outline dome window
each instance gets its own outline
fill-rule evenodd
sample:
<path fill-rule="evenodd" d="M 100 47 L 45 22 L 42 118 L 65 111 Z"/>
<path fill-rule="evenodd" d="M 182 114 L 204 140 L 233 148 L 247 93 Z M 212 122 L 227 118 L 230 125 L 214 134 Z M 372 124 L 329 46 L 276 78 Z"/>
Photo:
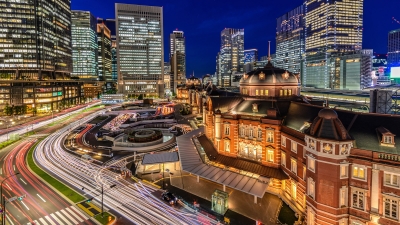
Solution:
<path fill-rule="evenodd" d="M 258 111 L 258 104 L 255 103 L 251 105 L 253 106 L 252 109 L 253 113 L 259 112 Z"/>
<path fill-rule="evenodd" d="M 265 75 L 262 71 L 259 75 L 259 80 L 265 80 Z"/>
<path fill-rule="evenodd" d="M 381 139 L 380 142 L 382 146 L 394 147 L 395 144 L 394 139 L 395 135 L 392 133 L 387 129 L 383 127 L 379 127 L 378 129 L 377 127 L 377 133 L 378 131 L 381 135 Z"/>

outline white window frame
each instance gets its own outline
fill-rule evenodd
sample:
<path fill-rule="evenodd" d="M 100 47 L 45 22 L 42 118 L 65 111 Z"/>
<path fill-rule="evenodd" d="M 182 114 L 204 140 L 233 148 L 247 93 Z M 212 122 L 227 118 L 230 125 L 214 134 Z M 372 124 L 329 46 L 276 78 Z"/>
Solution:
<path fill-rule="evenodd" d="M 399 219 L 399 199 L 397 198 L 386 196 L 384 194 L 383 203 L 383 216 L 386 218 L 392 219 L 398 221 Z M 386 215 L 386 205 L 388 201 L 390 205 L 389 210 L 389 216 Z M 393 209 L 393 205 L 396 205 L 396 217 L 393 217 L 392 214 Z"/>
<path fill-rule="evenodd" d="M 272 129 L 266 129 L 266 142 L 270 143 L 274 143 L 274 130 Z"/>
<path fill-rule="evenodd" d="M 297 147 L 297 142 L 296 142 L 292 140 L 291 141 L 291 151 L 295 153 L 297 153 L 297 149 L 298 145 Z"/>
<path fill-rule="evenodd" d="M 273 163 L 274 163 L 274 150 L 267 150 L 267 161 Z"/>
<path fill-rule="evenodd" d="M 294 200 L 298 199 L 297 198 L 297 186 L 296 181 L 295 183 L 292 179 L 291 186 L 291 195 Z"/>
<path fill-rule="evenodd" d="M 365 200 L 366 198 L 365 194 L 365 190 L 360 189 L 356 188 L 352 188 L 351 197 L 351 207 L 356 209 L 363 210 L 364 212 L 366 204 Z M 360 195 L 362 197 L 362 201 L 363 203 L 362 207 L 360 207 L 359 202 Z M 355 205 L 354 203 L 354 194 L 358 195 L 357 196 L 357 200 Z"/>
<path fill-rule="evenodd" d="M 291 171 L 295 174 L 297 175 L 297 160 L 295 158 L 291 158 Z"/>
<path fill-rule="evenodd" d="M 226 135 L 230 135 L 230 124 L 224 124 L 224 134 Z"/>
<path fill-rule="evenodd" d="M 285 167 L 286 167 L 286 154 L 283 150 L 281 153 L 281 165 Z"/>
<path fill-rule="evenodd" d="M 316 160 L 313 158 L 309 156 L 308 157 L 308 163 L 307 161 L 308 170 L 309 170 L 315 173 L 316 169 Z"/>
<path fill-rule="evenodd" d="M 244 126 L 240 126 L 239 128 L 240 136 L 243 137 L 245 136 L 245 127 Z"/>
<path fill-rule="evenodd" d="M 309 176 L 308 180 L 307 184 L 308 184 L 307 190 L 307 194 L 313 199 L 315 199 L 315 181 L 311 178 Z"/>
<path fill-rule="evenodd" d="M 400 177 L 399 175 L 394 173 L 384 172 L 383 181 L 384 186 L 398 188 L 400 188 Z M 389 183 L 385 182 L 387 181 L 386 177 L 389 176 L 390 176 L 390 181 Z M 395 179 L 397 183 L 397 184 L 394 183 Z"/>
<path fill-rule="evenodd" d="M 344 164 L 340 165 L 340 178 L 342 179 L 350 177 L 348 176 L 349 172 L 349 165 L 347 164 Z"/>
<path fill-rule="evenodd" d="M 230 152 L 230 140 L 224 140 L 224 151 L 226 152 Z"/>
<path fill-rule="evenodd" d="M 392 144 L 393 142 L 393 137 L 389 135 L 384 135 L 383 138 L 383 143 L 386 144 Z"/>
<path fill-rule="evenodd" d="M 367 169 L 366 167 L 361 165 L 353 164 L 352 167 L 352 178 L 354 179 L 361 180 L 365 181 L 367 176 Z M 360 176 L 360 171 L 363 171 L 363 177 Z M 355 170 L 357 170 L 357 175 L 355 175 Z"/>
<path fill-rule="evenodd" d="M 344 186 L 344 187 L 341 188 L 339 192 L 339 207 L 346 206 L 347 208 L 348 204 L 348 188 Z"/>
<path fill-rule="evenodd" d="M 258 139 L 262 139 L 262 129 L 260 128 L 258 128 L 257 133 L 257 137 Z"/>
<path fill-rule="evenodd" d="M 286 137 L 282 135 L 281 138 L 281 146 L 286 147 Z"/>

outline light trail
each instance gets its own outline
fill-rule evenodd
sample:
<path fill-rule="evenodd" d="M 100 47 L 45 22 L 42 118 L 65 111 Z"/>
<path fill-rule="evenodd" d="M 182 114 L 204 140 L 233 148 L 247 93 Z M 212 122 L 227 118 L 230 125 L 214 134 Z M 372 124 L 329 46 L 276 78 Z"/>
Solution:
<path fill-rule="evenodd" d="M 114 184 L 117 186 L 111 189 L 105 187 L 104 194 L 104 204 L 109 208 L 114 209 L 123 215 L 134 224 L 204 224 L 204 222 L 199 221 L 199 217 L 203 221 L 207 221 L 205 224 L 217 224 L 218 222 L 203 215 L 186 208 L 176 208 L 170 207 L 160 199 L 150 193 L 156 191 L 156 189 L 141 183 L 133 184 L 127 181 L 120 179 L 115 179 L 119 174 L 112 172 L 97 164 L 85 161 L 76 156 L 69 153 L 63 149 L 64 145 L 64 141 L 69 129 L 65 127 L 52 134 L 38 144 L 34 153 L 35 160 L 39 165 L 62 179 L 70 185 L 80 189 L 90 190 L 90 196 L 95 196 L 94 200 L 99 201 L 101 198 L 101 185 L 108 187 Z M 100 111 L 89 116 L 83 120 L 87 121 L 104 112 Z M 79 120 L 69 125 L 73 129 L 81 124 Z M 111 165 L 118 163 L 115 159 Z"/>

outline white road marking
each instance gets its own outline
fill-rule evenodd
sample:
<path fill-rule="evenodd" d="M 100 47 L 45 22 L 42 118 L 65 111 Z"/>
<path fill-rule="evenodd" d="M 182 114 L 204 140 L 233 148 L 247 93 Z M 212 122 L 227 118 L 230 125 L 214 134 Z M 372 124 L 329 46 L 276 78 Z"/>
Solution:
<path fill-rule="evenodd" d="M 6 186 L 11 190 L 13 189 L 6 183 Z"/>
<path fill-rule="evenodd" d="M 48 225 L 48 223 L 42 218 L 40 218 L 39 221 L 44 225 Z"/>
<path fill-rule="evenodd" d="M 63 224 L 56 215 L 52 214 L 49 215 L 56 220 L 59 224 Z"/>
<path fill-rule="evenodd" d="M 0 174 L 2 174 L 2 168 L 0 168 Z"/>
<path fill-rule="evenodd" d="M 22 200 L 21 203 L 25 206 L 27 210 L 30 210 L 27 206 Z"/>
<path fill-rule="evenodd" d="M 53 222 L 53 221 L 49 216 L 45 216 L 45 217 L 50 224 L 53 225 L 57 225 L 57 224 Z"/>
<path fill-rule="evenodd" d="M 26 186 L 27 184 L 21 177 L 20 179 Z"/>
<path fill-rule="evenodd" d="M 38 194 L 37 195 L 43 202 L 47 202 Z"/>
<path fill-rule="evenodd" d="M 74 222 L 74 224 L 79 224 L 79 222 L 75 220 L 76 219 L 65 211 L 64 210 L 64 209 L 60 211 L 63 213 L 66 217 L 67 215 L 67 219 L 68 218 Z M 67 207 L 66 209 L 68 209 Z"/>
<path fill-rule="evenodd" d="M 86 216 L 82 213 L 81 212 L 78 208 L 74 208 L 74 206 L 69 207 L 73 209 L 72 210 L 78 214 L 79 215 L 86 220 L 86 219 L 90 218 Z"/>
<path fill-rule="evenodd" d="M 34 220 L 35 224 L 35 225 L 39 225 L 39 224 L 37 220 Z"/>
<path fill-rule="evenodd" d="M 15 165 L 13 165 L 13 169 L 15 172 Z"/>
<path fill-rule="evenodd" d="M 74 225 L 70 222 L 68 221 L 70 220 L 68 220 L 58 211 L 54 214 L 56 214 L 69 225 Z"/>
<path fill-rule="evenodd" d="M 15 225 L 14 224 L 8 215 L 7 218 L 11 224 L 11 225 Z"/>
<path fill-rule="evenodd" d="M 67 211 L 77 219 L 78 219 L 79 222 L 83 222 L 85 220 L 77 215 L 76 214 L 74 211 L 69 208 L 66 208 Z"/>

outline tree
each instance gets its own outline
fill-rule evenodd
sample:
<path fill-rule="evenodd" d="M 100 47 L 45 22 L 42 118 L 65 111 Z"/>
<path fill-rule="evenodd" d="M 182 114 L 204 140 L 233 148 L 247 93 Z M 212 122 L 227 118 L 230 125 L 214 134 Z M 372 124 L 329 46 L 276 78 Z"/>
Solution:
<path fill-rule="evenodd" d="M 21 114 L 26 114 L 28 110 L 28 109 L 27 105 L 22 105 L 21 108 Z"/>
<path fill-rule="evenodd" d="M 13 111 L 12 107 L 7 103 L 4 108 L 5 109 L 3 109 L 5 114 L 9 116 L 12 115 Z"/>
<path fill-rule="evenodd" d="M 15 115 L 20 115 L 21 113 L 21 107 L 19 106 L 14 106 L 14 111 Z"/>

